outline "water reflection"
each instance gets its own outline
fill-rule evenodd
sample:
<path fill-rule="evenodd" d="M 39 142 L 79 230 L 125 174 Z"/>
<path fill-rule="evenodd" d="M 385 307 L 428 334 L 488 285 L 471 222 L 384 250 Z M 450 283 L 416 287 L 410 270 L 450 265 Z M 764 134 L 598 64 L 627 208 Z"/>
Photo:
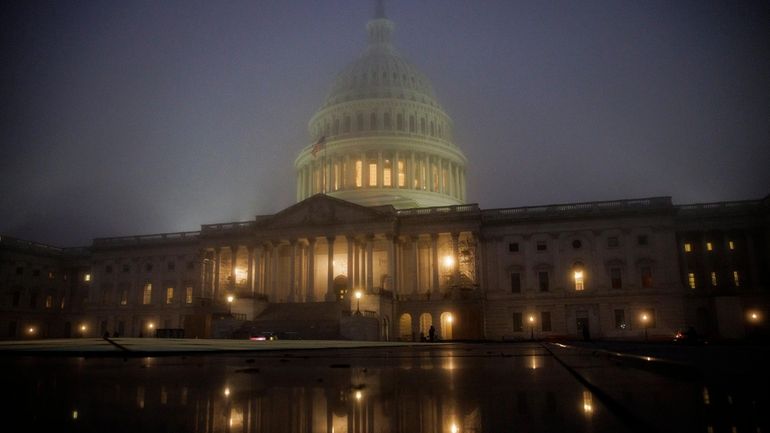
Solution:
<path fill-rule="evenodd" d="M 6 371 L 14 371 L 7 390 L 21 390 L 24 398 L 10 405 L 14 417 L 31 421 L 30 430 L 54 427 L 58 430 L 130 432 L 177 431 L 200 432 L 315 432 L 332 433 L 385 432 L 432 432 L 475 433 L 485 431 L 626 431 L 626 426 L 549 356 L 511 349 L 498 353 L 449 350 L 406 350 L 386 355 L 382 351 L 368 350 L 350 359 L 318 354 L 283 354 L 251 359 L 245 356 L 219 356 L 143 359 L 89 359 L 84 361 L 62 358 L 1 360 Z M 664 405 L 685 398 L 694 404 L 683 406 L 689 419 L 702 419 L 698 431 L 707 431 L 710 426 L 732 426 L 736 423 L 703 413 L 716 395 L 709 389 L 695 383 L 688 395 L 668 395 Z M 631 402 L 650 399 L 644 387 L 623 393 Z M 727 393 L 719 398 L 737 412 L 742 399 Z"/>

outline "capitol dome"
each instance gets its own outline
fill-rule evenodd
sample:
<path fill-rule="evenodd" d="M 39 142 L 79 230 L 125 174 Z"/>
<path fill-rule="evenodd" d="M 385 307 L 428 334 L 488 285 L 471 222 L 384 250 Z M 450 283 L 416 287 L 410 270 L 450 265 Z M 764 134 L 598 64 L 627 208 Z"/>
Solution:
<path fill-rule="evenodd" d="M 382 2 L 378 2 L 374 18 L 367 23 L 368 44 L 364 52 L 338 75 L 323 105 L 309 121 L 310 141 L 294 162 L 297 173 L 297 196 L 298 202 L 319 192 L 366 206 L 389 205 L 402 208 L 455 205 L 465 202 L 465 167 L 467 160 L 460 149 L 452 142 L 452 121 L 436 100 L 430 81 L 398 53 L 391 43 L 393 23 L 385 17 Z"/>

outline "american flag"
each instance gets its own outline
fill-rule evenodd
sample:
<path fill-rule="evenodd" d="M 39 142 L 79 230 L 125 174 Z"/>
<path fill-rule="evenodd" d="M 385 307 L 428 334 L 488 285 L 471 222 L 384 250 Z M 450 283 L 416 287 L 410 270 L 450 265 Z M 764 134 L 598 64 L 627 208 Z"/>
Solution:
<path fill-rule="evenodd" d="M 317 153 L 325 148 L 325 136 L 321 136 L 315 144 L 313 145 L 311 153 L 315 158 Z"/>

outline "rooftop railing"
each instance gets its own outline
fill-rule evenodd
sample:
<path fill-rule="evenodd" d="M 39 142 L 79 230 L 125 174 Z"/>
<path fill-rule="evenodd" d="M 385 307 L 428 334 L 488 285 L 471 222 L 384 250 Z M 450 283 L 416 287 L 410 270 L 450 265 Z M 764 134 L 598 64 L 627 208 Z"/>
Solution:
<path fill-rule="evenodd" d="M 117 237 L 97 238 L 93 241 L 94 246 L 107 246 L 118 245 L 137 244 L 158 243 L 183 240 L 196 240 L 200 234 L 200 231 L 187 231 L 185 232 L 179 232 L 156 234 Z"/>
<path fill-rule="evenodd" d="M 554 215 L 578 213 L 584 214 L 584 213 L 627 210 L 660 209 L 668 208 L 672 207 L 671 197 L 654 197 L 652 198 L 575 203 L 509 208 L 505 208 L 484 210 L 481 212 L 483 217 L 492 219 L 501 218 L 516 218 L 537 217 L 549 215 Z"/>
<path fill-rule="evenodd" d="M 222 231 L 226 231 L 241 230 L 250 228 L 254 226 L 255 222 L 253 221 L 246 221 L 244 222 L 236 222 L 213 224 L 206 224 L 201 226 L 201 232 Z"/>
<path fill-rule="evenodd" d="M 456 205 L 435 207 L 419 208 L 403 209 L 395 211 L 398 216 L 432 215 L 436 215 L 452 213 L 462 213 L 479 212 L 478 204 L 466 204 L 464 205 Z"/>
<path fill-rule="evenodd" d="M 756 207 L 762 205 L 762 200 L 743 200 L 741 201 L 718 202 L 706 203 L 701 203 L 681 205 L 675 206 L 679 211 L 690 212 L 694 211 L 713 210 L 730 210 L 743 208 Z"/>

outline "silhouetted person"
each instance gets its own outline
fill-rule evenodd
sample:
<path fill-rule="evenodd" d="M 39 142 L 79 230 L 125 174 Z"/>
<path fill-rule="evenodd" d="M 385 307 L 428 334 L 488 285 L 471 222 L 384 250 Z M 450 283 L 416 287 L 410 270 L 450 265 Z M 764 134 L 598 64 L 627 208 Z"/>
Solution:
<path fill-rule="evenodd" d="M 432 324 L 429 330 L 429 339 L 431 342 L 435 341 L 435 329 L 433 325 Z"/>

